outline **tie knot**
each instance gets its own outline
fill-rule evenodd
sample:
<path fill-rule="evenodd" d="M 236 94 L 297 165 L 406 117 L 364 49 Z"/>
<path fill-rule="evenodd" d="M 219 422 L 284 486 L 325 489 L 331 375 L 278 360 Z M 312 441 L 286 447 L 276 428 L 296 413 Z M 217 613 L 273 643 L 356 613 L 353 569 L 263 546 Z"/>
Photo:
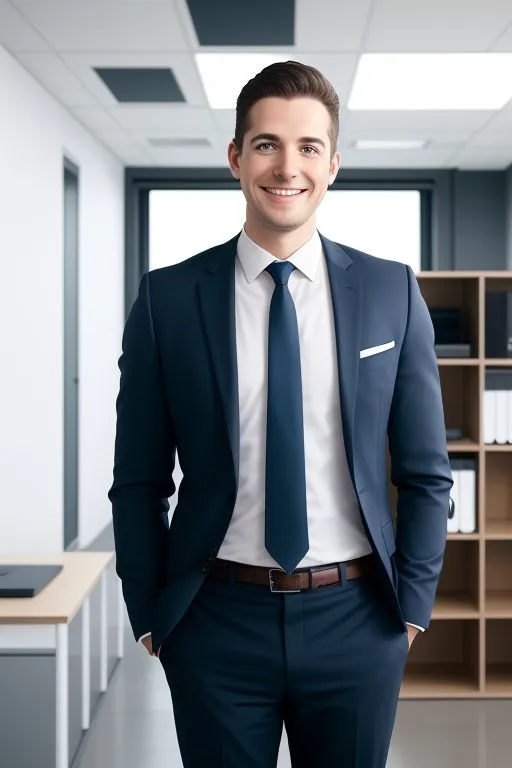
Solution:
<path fill-rule="evenodd" d="M 276 285 L 279 284 L 286 285 L 290 275 L 295 268 L 295 265 L 287 261 L 280 262 L 275 262 L 267 266 L 266 270 L 272 277 Z"/>

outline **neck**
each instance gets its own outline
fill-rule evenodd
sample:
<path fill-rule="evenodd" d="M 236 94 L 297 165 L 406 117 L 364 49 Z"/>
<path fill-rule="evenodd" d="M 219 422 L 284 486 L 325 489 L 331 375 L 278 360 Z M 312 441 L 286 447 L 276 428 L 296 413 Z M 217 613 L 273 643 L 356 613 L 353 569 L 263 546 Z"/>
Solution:
<path fill-rule="evenodd" d="M 300 228 L 286 232 L 280 232 L 270 231 L 262 228 L 256 227 L 248 220 L 245 221 L 244 228 L 246 233 L 252 241 L 271 254 L 277 259 L 286 260 L 303 245 L 311 239 L 315 231 L 315 221 L 308 222 Z"/>

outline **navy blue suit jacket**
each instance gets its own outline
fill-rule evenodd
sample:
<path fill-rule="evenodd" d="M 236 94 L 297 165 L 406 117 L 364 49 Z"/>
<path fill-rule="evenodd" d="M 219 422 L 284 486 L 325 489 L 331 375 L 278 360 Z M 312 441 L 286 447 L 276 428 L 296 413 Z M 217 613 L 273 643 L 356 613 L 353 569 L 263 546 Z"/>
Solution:
<path fill-rule="evenodd" d="M 216 556 L 230 523 L 238 486 L 239 445 L 234 278 L 237 237 L 180 263 L 144 274 L 124 330 L 120 370 L 113 483 L 108 494 L 112 504 L 117 568 L 135 638 L 150 631 L 156 649 L 186 611 Z M 377 558 L 386 597 L 399 620 L 428 627 L 444 554 L 452 477 L 447 452 L 442 400 L 431 319 L 412 270 L 403 264 L 380 259 L 321 237 L 327 264 L 334 315 L 343 433 L 351 477 L 359 500 L 363 522 Z M 389 503 L 386 457 L 387 437 L 391 461 L 391 479 L 398 492 L 396 532 Z M 169 499 L 175 491 L 172 475 L 177 449 L 183 476 L 170 526 L 168 522 Z M 360 359 L 360 350 L 395 340 L 394 349 Z"/>

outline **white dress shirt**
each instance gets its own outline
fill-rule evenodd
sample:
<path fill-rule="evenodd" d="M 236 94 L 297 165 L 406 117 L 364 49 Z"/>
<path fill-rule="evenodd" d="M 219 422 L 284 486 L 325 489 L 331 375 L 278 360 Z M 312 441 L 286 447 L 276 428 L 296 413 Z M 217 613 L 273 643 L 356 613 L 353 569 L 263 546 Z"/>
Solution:
<path fill-rule="evenodd" d="M 296 567 L 307 567 L 350 560 L 371 553 L 372 549 L 363 525 L 358 501 L 349 471 L 343 438 L 333 312 L 327 267 L 319 234 L 316 230 L 312 238 L 286 259 L 296 267 L 289 277 L 288 286 L 296 309 L 299 337 L 303 403 L 306 488 L 309 551 Z M 265 463 L 269 308 L 275 284 L 266 267 L 278 259 L 252 241 L 243 229 L 239 238 L 235 263 L 235 302 L 240 431 L 239 487 L 231 521 L 218 553 L 219 558 L 266 567 L 280 567 L 265 549 Z"/>

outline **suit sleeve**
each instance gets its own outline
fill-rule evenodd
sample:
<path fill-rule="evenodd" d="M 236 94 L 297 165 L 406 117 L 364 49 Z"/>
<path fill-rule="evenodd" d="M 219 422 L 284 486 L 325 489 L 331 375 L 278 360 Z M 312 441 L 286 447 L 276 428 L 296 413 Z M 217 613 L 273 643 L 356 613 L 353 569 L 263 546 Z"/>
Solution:
<path fill-rule="evenodd" d="M 446 443 L 446 433 L 438 367 L 434 344 L 434 332 L 429 312 L 412 270 L 407 265 L 408 303 L 408 318 L 399 360 L 397 376 L 388 425 L 388 433 L 391 464 L 391 480 L 397 489 L 397 521 L 395 561 L 398 575 L 398 598 L 405 621 L 426 628 L 429 624 L 444 556 L 446 540 L 450 490 L 453 483 Z"/>
<path fill-rule="evenodd" d="M 123 594 L 135 639 L 151 630 L 151 610 L 153 599 L 164 584 L 166 548 L 169 528 L 168 520 L 169 498 L 176 491 L 172 477 L 176 451 L 175 436 L 165 396 L 151 312 L 150 295 L 150 273 L 145 273 L 141 280 L 138 294 L 125 325 L 122 342 L 122 353 L 119 359 L 120 387 L 116 403 L 117 419 L 113 476 L 113 484 L 108 493 L 112 506 L 116 559 L 116 571 L 122 582 Z"/>

